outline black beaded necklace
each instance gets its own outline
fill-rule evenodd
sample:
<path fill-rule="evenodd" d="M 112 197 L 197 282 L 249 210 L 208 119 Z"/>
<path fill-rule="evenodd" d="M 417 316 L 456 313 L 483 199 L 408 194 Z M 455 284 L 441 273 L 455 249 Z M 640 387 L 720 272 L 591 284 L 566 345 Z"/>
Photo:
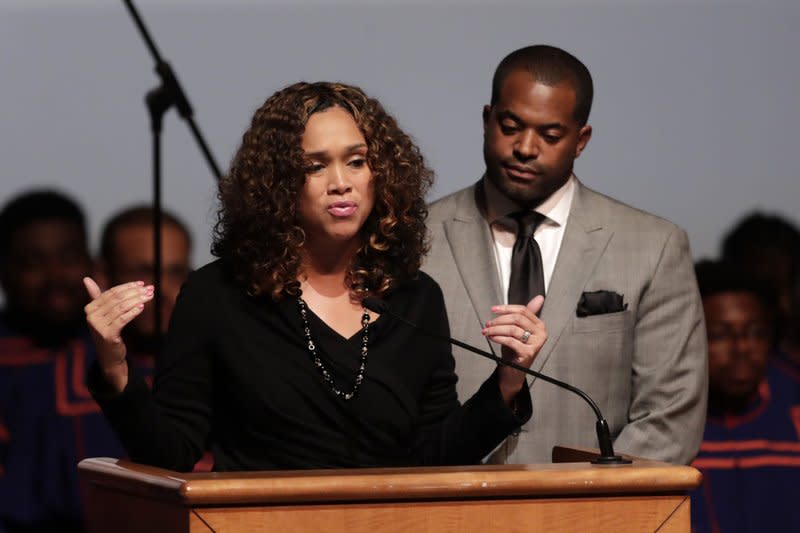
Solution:
<path fill-rule="evenodd" d="M 344 392 L 337 387 L 333 376 L 331 372 L 320 358 L 316 350 L 315 344 L 312 338 L 307 316 L 307 308 L 306 304 L 302 298 L 298 298 L 298 305 L 304 333 L 307 343 L 307 347 L 313 363 L 320 373 L 324 381 L 337 396 L 345 400 L 350 400 L 355 397 L 364 378 L 368 352 L 369 328 L 369 314 L 365 308 L 361 319 L 362 329 L 362 337 L 360 362 L 358 371 L 355 377 L 353 388 L 350 392 Z"/>

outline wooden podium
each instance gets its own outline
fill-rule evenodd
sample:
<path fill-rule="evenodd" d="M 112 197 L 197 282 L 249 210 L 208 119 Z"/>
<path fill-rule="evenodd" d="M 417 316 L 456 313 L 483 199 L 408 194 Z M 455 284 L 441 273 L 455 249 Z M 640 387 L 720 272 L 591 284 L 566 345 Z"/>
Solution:
<path fill-rule="evenodd" d="M 631 458 L 633 464 L 620 466 L 594 466 L 587 461 L 593 456 L 590 450 L 555 448 L 553 464 L 452 467 L 210 473 L 178 473 L 114 459 L 96 458 L 84 460 L 78 465 L 89 533 L 107 533 L 319 531 L 356 533 L 361 532 L 539 532 L 690 532 L 690 505 L 687 493 L 700 484 L 701 475 L 695 468 Z"/>

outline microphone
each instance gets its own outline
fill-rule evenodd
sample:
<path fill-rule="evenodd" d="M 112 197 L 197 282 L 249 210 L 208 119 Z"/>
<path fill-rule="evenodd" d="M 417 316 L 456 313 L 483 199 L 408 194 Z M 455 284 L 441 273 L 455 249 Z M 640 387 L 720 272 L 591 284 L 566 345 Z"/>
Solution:
<path fill-rule="evenodd" d="M 590 462 L 594 464 L 609 465 L 629 464 L 632 462 L 614 453 L 609 427 L 599 408 L 589 395 L 580 389 L 572 385 L 504 359 L 460 341 L 425 329 L 397 314 L 392 311 L 386 302 L 374 296 L 367 296 L 362 301 L 362 305 L 369 310 L 379 314 L 385 314 L 430 337 L 447 342 L 492 360 L 500 364 L 505 365 L 570 391 L 580 397 L 589 404 L 597 419 L 596 426 L 596 432 L 601 455 Z"/>

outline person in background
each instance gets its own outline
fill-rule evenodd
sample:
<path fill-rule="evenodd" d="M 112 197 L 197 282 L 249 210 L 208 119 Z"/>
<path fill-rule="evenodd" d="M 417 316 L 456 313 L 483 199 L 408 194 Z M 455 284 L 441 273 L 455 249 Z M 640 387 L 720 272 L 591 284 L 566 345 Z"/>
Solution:
<path fill-rule="evenodd" d="M 477 326 L 487 320 L 493 305 L 525 302 L 537 294 L 546 296 L 541 316 L 548 326 L 549 338 L 533 368 L 582 389 L 596 401 L 609 424 L 616 452 L 686 465 L 694 457 L 702 435 L 707 389 L 707 361 L 702 311 L 686 232 L 674 224 L 590 190 L 573 174 L 573 166 L 594 133 L 588 121 L 593 97 L 593 82 L 587 67 L 573 55 L 554 46 L 538 45 L 515 50 L 500 62 L 493 77 L 490 103 L 483 108 L 483 146 L 485 172 L 478 182 L 433 203 L 430 208 L 431 253 L 422 268 L 442 285 L 453 338 L 494 350 L 498 348 L 477 334 Z M 490 462 L 521 463 L 549 462 L 554 445 L 597 447 L 594 414 L 578 396 L 549 384 L 532 381 L 534 417 L 488 458 Z M 474 393 L 487 369 L 485 362 L 464 350 L 455 349 L 459 394 L 463 399 Z"/>
<path fill-rule="evenodd" d="M 155 359 L 161 348 L 159 343 L 163 342 L 179 291 L 191 270 L 192 237 L 187 227 L 174 213 L 161 210 L 161 230 L 161 282 L 162 300 L 160 332 L 156 327 L 155 316 L 152 305 L 147 307 L 122 331 L 132 364 L 148 383 L 152 385 L 152 376 L 155 366 Z M 100 286 L 109 287 L 136 280 L 152 282 L 155 262 L 152 207 L 142 205 L 125 208 L 110 218 L 101 231 L 100 255 L 96 263 L 95 275 Z M 214 467 L 210 453 L 206 453 L 195 465 L 193 471 L 209 471 Z"/>
<path fill-rule="evenodd" d="M 152 282 L 154 269 L 153 209 L 148 206 L 134 206 L 122 210 L 109 219 L 101 233 L 101 248 L 96 270 L 98 283 L 105 288 L 136 280 Z M 191 236 L 185 224 L 175 215 L 167 211 L 162 211 L 161 252 L 161 288 L 162 294 L 161 325 L 157 330 L 152 305 L 145 308 L 123 332 L 125 342 L 134 357 L 152 359 L 158 351 L 157 341 L 165 334 L 180 289 L 191 270 L 190 260 L 192 245 Z"/>
<path fill-rule="evenodd" d="M 777 296 L 778 312 L 775 332 L 777 339 L 771 354 L 776 363 L 792 374 L 795 380 L 800 382 L 800 231 L 788 220 L 780 216 L 754 212 L 741 219 L 725 236 L 722 245 L 722 258 L 735 265 L 750 276 L 766 285 Z"/>
<path fill-rule="evenodd" d="M 84 214 L 76 202 L 58 191 L 36 190 L 24 193 L 10 200 L 0 212 L 0 281 L 5 297 L 5 307 L 0 314 L 0 478 L 0 529 L 15 532 L 68 532 L 81 530 L 81 516 L 76 464 L 85 457 L 120 455 L 124 450 L 86 388 L 85 375 L 95 356 L 94 346 L 85 323 L 84 306 L 88 301 L 81 281 L 91 270 Z"/>
<path fill-rule="evenodd" d="M 692 524 L 694 533 L 713 532 L 738 533 L 772 531 L 800 531 L 800 514 L 796 509 L 800 496 L 800 401 L 797 384 L 770 360 L 769 353 L 774 341 L 776 309 L 771 287 L 738 270 L 733 264 L 701 261 L 696 268 L 706 321 L 709 353 L 709 392 L 708 415 L 699 454 L 692 464 L 703 473 L 703 484 L 692 493 Z"/>

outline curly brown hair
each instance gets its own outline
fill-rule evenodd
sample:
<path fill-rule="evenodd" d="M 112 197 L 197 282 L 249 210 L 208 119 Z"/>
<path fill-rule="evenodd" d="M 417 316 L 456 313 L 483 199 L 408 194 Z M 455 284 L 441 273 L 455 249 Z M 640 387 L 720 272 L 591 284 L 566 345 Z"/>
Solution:
<path fill-rule="evenodd" d="M 307 163 L 301 144 L 306 123 L 311 115 L 335 106 L 344 109 L 352 115 L 367 143 L 367 163 L 373 175 L 375 190 L 375 206 L 360 231 L 361 244 L 346 277 L 346 282 L 354 299 L 360 300 L 368 293 L 381 296 L 398 284 L 415 276 L 428 249 L 425 221 L 427 210 L 424 198 L 433 181 L 433 173 L 426 165 L 419 150 L 377 100 L 368 97 L 360 88 L 339 83 L 319 82 L 313 83 L 299 82 L 276 92 L 256 111 L 228 173 L 220 182 L 218 196 L 220 204 L 211 253 L 227 262 L 237 281 L 243 284 L 251 296 L 269 295 L 277 301 L 284 295 L 300 295 L 299 277 L 303 268 L 300 251 L 305 241 L 305 234 L 298 221 L 297 208 L 298 196 L 305 183 Z"/>

